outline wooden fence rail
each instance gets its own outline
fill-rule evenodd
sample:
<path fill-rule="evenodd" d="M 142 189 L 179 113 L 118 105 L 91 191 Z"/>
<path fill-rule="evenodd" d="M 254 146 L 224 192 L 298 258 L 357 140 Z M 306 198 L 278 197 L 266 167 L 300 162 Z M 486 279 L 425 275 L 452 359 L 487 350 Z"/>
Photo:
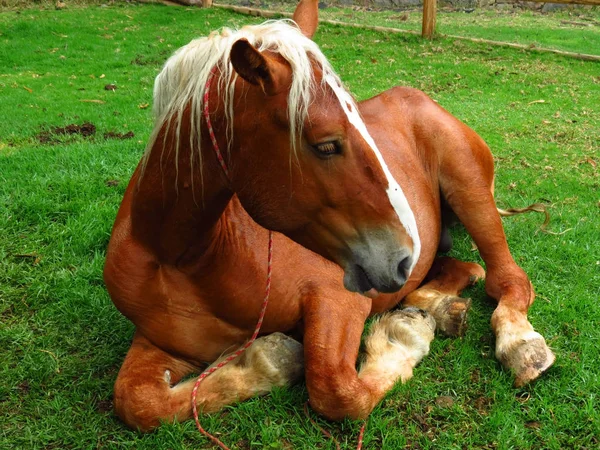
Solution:
<path fill-rule="evenodd" d="M 423 38 L 432 38 L 435 32 L 436 16 L 436 4 L 437 0 L 423 0 L 423 7 L 422 34 Z M 600 0 L 526 0 L 529 1 L 543 3 L 556 3 L 565 4 L 588 5 L 600 6 Z"/>
<path fill-rule="evenodd" d="M 425 38 L 432 38 L 435 32 L 437 8 L 437 0 L 423 0 L 423 7 L 422 30 L 421 35 Z M 227 5 L 219 5 L 215 4 L 216 7 L 222 7 L 247 14 L 256 15 L 260 15 L 265 17 L 282 16 L 291 17 L 291 14 L 279 12 L 264 10 L 262 14 L 256 14 L 254 8 L 242 7 Z M 541 3 L 555 3 L 566 4 L 587 5 L 600 6 L 600 0 L 526 0 Z M 213 0 L 202 0 L 202 7 L 213 7 Z M 188 1 L 183 0 L 184 4 Z"/>
<path fill-rule="evenodd" d="M 445 35 L 446 37 L 474 42 L 500 46 L 503 46 L 532 51 L 553 53 L 582 60 L 593 61 L 600 61 L 600 56 L 587 54 L 569 52 L 546 48 L 534 47 L 528 45 L 496 41 L 484 39 L 450 35 Z M 214 7 L 233 11 L 244 14 L 268 18 L 287 17 L 292 18 L 292 13 L 246 7 L 221 4 L 213 4 L 211 0 L 201 0 L 210 4 Z M 322 19 L 318 22 L 342 26 L 382 32 L 386 33 L 413 34 L 420 34 L 416 31 L 389 27 L 366 25 L 344 22 L 333 20 L 324 20 Z M 579 1 L 594 1 L 600 3 L 600 0 L 576 0 Z M 163 2 L 170 2 L 173 0 L 160 0 Z M 429 28 L 434 31 L 434 26 Z M 542 1 L 540 0 L 529 0 L 532 1 Z M 436 0 L 432 0 L 434 4 Z"/>
<path fill-rule="evenodd" d="M 529 1 L 541 3 L 553 3 L 568 4 L 585 5 L 600 6 L 600 0 L 526 0 Z"/>

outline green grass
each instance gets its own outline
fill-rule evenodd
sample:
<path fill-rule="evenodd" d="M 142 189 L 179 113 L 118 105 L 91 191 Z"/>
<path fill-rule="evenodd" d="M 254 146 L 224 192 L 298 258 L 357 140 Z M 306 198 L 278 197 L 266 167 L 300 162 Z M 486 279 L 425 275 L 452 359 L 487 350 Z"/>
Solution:
<path fill-rule="evenodd" d="M 211 448 L 190 422 L 163 426 L 153 434 L 141 435 L 126 428 L 111 411 L 112 386 L 133 334 L 133 326 L 115 310 L 102 283 L 102 266 L 112 223 L 128 180 L 141 155 L 151 129 L 150 108 L 153 78 L 170 53 L 193 37 L 219 27 L 257 21 L 222 11 L 132 5 L 97 8 L 0 13 L 0 266 L 0 415 L 0 448 Z M 598 448 L 600 432 L 600 344 L 600 274 L 599 231 L 600 64 L 444 39 L 425 42 L 416 37 L 366 32 L 322 25 L 316 39 L 356 96 L 363 99 L 397 84 L 419 87 L 481 134 L 491 146 L 497 158 L 497 198 L 500 206 L 521 206 L 538 200 L 553 204 L 549 229 L 562 235 L 540 233 L 541 217 L 527 215 L 504 220 L 515 260 L 529 273 L 539 295 L 528 317 L 558 355 L 556 364 L 537 384 L 514 390 L 511 377 L 493 357 L 493 338 L 488 323 L 493 306 L 479 285 L 466 293 L 474 299 L 467 336 L 456 341 L 439 337 L 409 383 L 397 386 L 368 419 L 365 448 L 462 448 L 535 449 Z M 204 425 L 238 448 L 335 448 L 303 417 L 302 406 L 308 396 L 302 385 L 240 404 L 203 419 Z M 92 121 L 98 129 L 93 137 L 60 138 L 58 143 L 40 144 L 36 136 L 52 127 Z M 360 423 L 326 423 L 345 448 L 354 448 Z M 456 230 L 454 257 L 478 261 L 466 235 Z M 107 132 L 134 132 L 134 139 L 116 140 L 102 137 Z M 435 400 L 444 395 L 452 398 L 451 406 Z M 117 85 L 116 91 L 103 90 L 108 83 Z"/>
<path fill-rule="evenodd" d="M 468 13 L 463 11 L 440 7 L 437 14 L 436 32 L 440 35 L 450 35 L 515 43 L 532 46 L 600 56 L 600 7 L 594 7 L 590 9 L 569 9 L 543 13 L 528 10 L 515 12 L 492 9 L 477 9 Z M 389 27 L 420 33 L 422 25 L 422 10 L 416 9 L 403 11 L 385 10 L 368 10 L 358 7 L 351 8 L 334 6 L 320 10 L 320 18 L 358 24 Z M 292 12 L 294 8 L 294 1 L 282 5 L 277 3 L 266 3 L 270 9 Z M 226 3 L 240 3 L 234 0 Z"/>

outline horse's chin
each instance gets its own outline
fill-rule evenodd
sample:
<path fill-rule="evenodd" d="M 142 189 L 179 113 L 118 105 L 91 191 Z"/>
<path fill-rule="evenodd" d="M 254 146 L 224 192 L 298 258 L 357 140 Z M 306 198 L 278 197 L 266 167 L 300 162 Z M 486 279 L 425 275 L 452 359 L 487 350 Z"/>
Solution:
<path fill-rule="evenodd" d="M 344 287 L 351 292 L 356 292 L 370 298 L 376 298 L 379 294 L 379 290 L 375 287 L 362 267 L 355 265 L 351 265 L 349 270 L 345 270 L 344 277 Z"/>
<path fill-rule="evenodd" d="M 399 283 L 398 280 L 394 280 L 388 279 L 382 282 L 381 277 L 373 273 L 369 274 L 363 267 L 357 264 L 348 264 L 344 269 L 344 286 L 348 291 L 355 292 L 370 298 L 374 298 L 383 293 L 391 293 L 396 292 L 402 287 L 403 283 Z"/>
<path fill-rule="evenodd" d="M 361 294 L 369 298 L 373 299 L 379 296 L 381 294 L 374 288 L 372 288 L 366 292 L 364 292 Z"/>

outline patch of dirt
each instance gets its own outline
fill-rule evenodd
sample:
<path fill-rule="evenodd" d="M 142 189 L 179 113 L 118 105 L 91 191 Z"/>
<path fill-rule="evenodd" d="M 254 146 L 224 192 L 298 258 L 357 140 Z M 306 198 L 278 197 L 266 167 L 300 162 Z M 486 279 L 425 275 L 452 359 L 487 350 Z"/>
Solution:
<path fill-rule="evenodd" d="M 25 395 L 29 393 L 30 389 L 30 387 L 28 381 L 22 381 L 17 387 L 20 392 Z"/>
<path fill-rule="evenodd" d="M 284 439 L 281 442 L 281 443 L 283 450 L 293 450 L 294 447 L 293 446 L 288 440 Z"/>
<path fill-rule="evenodd" d="M 118 87 L 114 84 L 108 84 L 104 86 L 104 89 L 108 91 L 115 91 L 117 88 Z"/>
<path fill-rule="evenodd" d="M 163 59 L 149 57 L 141 55 L 137 55 L 130 63 L 132 65 L 144 66 L 149 65 L 157 65 L 161 63 Z"/>
<path fill-rule="evenodd" d="M 107 180 L 105 183 L 107 187 L 115 187 L 119 185 L 119 180 Z"/>
<path fill-rule="evenodd" d="M 528 421 L 523 425 L 527 428 L 532 429 L 537 429 L 541 428 L 541 423 L 538 421 Z"/>
<path fill-rule="evenodd" d="M 435 399 L 435 401 L 436 405 L 441 408 L 450 408 L 454 405 L 454 401 L 452 397 L 446 396 L 440 396 Z"/>
<path fill-rule="evenodd" d="M 104 134 L 104 138 L 107 139 L 117 139 L 121 140 L 130 139 L 134 137 L 135 136 L 133 132 L 131 131 L 130 131 L 126 133 L 121 133 L 113 131 L 109 131 L 105 133 Z"/>
<path fill-rule="evenodd" d="M 407 21 L 409 17 L 408 13 L 404 13 L 404 14 L 392 16 L 390 16 L 390 19 L 403 21 Z"/>
<path fill-rule="evenodd" d="M 42 260 L 42 256 L 41 256 L 35 252 L 31 252 L 33 253 L 21 254 L 14 254 L 13 256 L 18 259 L 24 261 L 28 260 L 31 261 L 33 266 L 37 266 L 40 262 Z"/>
<path fill-rule="evenodd" d="M 96 126 L 88 121 L 80 125 L 74 124 L 67 125 L 64 127 L 53 127 L 46 131 L 40 132 L 37 136 L 38 142 L 42 144 L 47 144 L 61 142 L 60 136 L 72 136 L 79 135 L 87 138 L 93 136 L 96 131 Z"/>
<path fill-rule="evenodd" d="M 236 444 L 236 448 L 240 449 L 241 450 L 248 450 L 251 448 L 248 440 L 243 439 L 243 440 L 238 441 Z"/>
<path fill-rule="evenodd" d="M 485 416 L 489 414 L 489 410 L 492 403 L 492 400 L 489 398 L 484 396 L 480 396 L 482 397 L 479 397 L 475 400 L 473 405 L 476 410 L 483 416 Z"/>
<path fill-rule="evenodd" d="M 11 319 L 13 318 L 15 312 L 14 311 L 14 305 L 11 304 L 5 309 L 0 313 L 0 318 L 2 322 L 2 323 L 6 323 Z"/>
<path fill-rule="evenodd" d="M 163 64 L 165 60 L 171 53 L 171 49 L 166 49 L 159 52 L 158 55 L 151 56 L 145 55 L 138 55 L 129 63 L 132 65 L 146 66 L 147 65 L 159 65 Z"/>
<path fill-rule="evenodd" d="M 113 409 L 113 404 L 111 400 L 101 400 L 97 403 L 96 408 L 97 410 L 102 413 L 106 413 L 112 411 Z"/>
<path fill-rule="evenodd" d="M 414 414 L 413 413 L 412 418 L 422 431 L 426 433 L 429 432 L 429 431 L 431 427 L 426 419 L 426 417 L 420 414 Z"/>

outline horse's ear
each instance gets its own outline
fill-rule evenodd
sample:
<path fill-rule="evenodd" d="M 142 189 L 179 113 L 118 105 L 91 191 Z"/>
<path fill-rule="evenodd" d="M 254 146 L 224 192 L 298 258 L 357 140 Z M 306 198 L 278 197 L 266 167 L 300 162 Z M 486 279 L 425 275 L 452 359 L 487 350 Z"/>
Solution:
<path fill-rule="evenodd" d="M 274 95 L 289 87 L 291 80 L 291 71 L 289 67 L 273 58 L 256 50 L 246 39 L 240 39 L 233 44 L 230 54 L 230 59 L 234 69 L 238 75 L 248 82 L 255 85 L 261 86 L 264 92 L 269 95 Z"/>
<path fill-rule="evenodd" d="M 309 38 L 312 38 L 318 27 L 318 6 L 319 0 L 300 0 L 300 1 L 293 15 L 293 19 L 297 24 L 304 35 Z"/>

